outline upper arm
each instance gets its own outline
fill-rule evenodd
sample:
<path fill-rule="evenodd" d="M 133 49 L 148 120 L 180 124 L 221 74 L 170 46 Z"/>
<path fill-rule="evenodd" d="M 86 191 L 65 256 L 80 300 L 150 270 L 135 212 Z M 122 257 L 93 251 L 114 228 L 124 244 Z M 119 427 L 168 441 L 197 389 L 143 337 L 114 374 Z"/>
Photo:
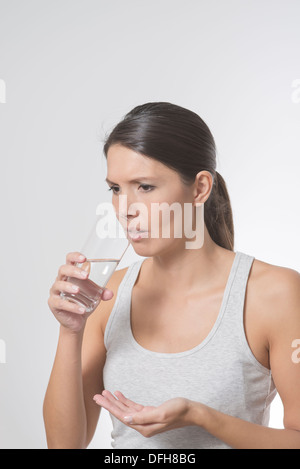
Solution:
<path fill-rule="evenodd" d="M 298 339 L 298 348 L 300 344 L 300 274 L 296 270 L 281 268 L 276 275 L 276 279 L 273 286 L 274 290 L 271 312 L 269 319 L 269 346 L 270 362 L 272 374 L 276 388 L 281 398 L 284 409 L 284 427 L 300 431 L 300 359 L 295 361 L 295 340 Z"/>
<path fill-rule="evenodd" d="M 86 445 L 89 444 L 94 434 L 100 414 L 101 407 L 93 401 L 93 396 L 102 392 L 104 388 L 103 381 L 103 370 L 106 358 L 106 350 L 104 344 L 104 336 L 105 326 L 115 302 L 119 285 L 127 269 L 127 268 L 115 271 L 106 286 L 106 288 L 113 291 L 114 295 L 111 300 L 106 301 L 102 300 L 96 309 L 89 317 L 86 324 L 83 337 L 82 352 L 82 370 L 83 388 L 87 420 L 87 440 Z"/>

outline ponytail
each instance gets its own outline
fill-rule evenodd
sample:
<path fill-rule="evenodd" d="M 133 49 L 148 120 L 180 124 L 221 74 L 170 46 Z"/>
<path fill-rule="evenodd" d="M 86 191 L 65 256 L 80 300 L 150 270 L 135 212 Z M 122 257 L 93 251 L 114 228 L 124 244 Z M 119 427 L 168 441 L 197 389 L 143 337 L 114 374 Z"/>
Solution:
<path fill-rule="evenodd" d="M 205 204 L 204 218 L 207 229 L 213 241 L 220 246 L 229 250 L 234 251 L 234 229 L 233 218 L 230 200 L 225 181 L 221 175 L 216 170 L 214 173 L 214 184 L 210 196 Z"/>

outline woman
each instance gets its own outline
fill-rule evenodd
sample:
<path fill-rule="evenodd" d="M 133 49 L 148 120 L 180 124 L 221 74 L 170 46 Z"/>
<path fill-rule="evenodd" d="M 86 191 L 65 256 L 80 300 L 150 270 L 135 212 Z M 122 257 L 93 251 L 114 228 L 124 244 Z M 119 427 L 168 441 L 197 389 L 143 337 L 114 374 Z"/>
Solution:
<path fill-rule="evenodd" d="M 176 105 L 157 102 L 136 107 L 114 128 L 106 140 L 104 150 L 108 167 L 107 181 L 113 193 L 112 202 L 117 213 L 130 226 L 137 220 L 136 230 L 146 231 L 148 236 L 132 234 L 131 241 L 136 253 L 146 258 L 114 273 L 102 296 L 103 300 L 92 314 L 82 313 L 77 306 L 60 298 L 60 291 L 72 291 L 72 285 L 66 281 L 67 276 L 81 277 L 82 272 L 75 264 L 84 260 L 82 253 L 69 253 L 50 291 L 49 307 L 60 323 L 60 332 L 56 356 L 44 402 L 44 416 L 48 445 L 52 448 L 86 448 L 92 439 L 102 406 L 109 411 L 113 422 L 113 448 L 300 448 L 300 366 L 291 343 L 300 337 L 300 277 L 298 271 L 268 264 L 242 252 L 234 252 L 234 235 L 231 206 L 224 180 L 216 170 L 216 151 L 213 137 L 207 126 L 197 114 Z M 198 249 L 185 249 L 186 236 L 174 237 L 174 217 L 170 219 L 170 237 L 151 237 L 151 207 L 156 203 L 166 203 L 170 206 L 175 202 L 192 204 L 194 224 L 198 205 L 204 207 L 204 243 Z M 277 389 L 284 405 L 284 429 L 268 428 L 269 408 Z M 121 213 L 119 205 L 120 195 L 127 196 L 128 213 Z M 134 209 L 134 203 L 142 203 L 147 209 L 147 218 Z M 164 222 L 159 218 L 159 229 Z"/>

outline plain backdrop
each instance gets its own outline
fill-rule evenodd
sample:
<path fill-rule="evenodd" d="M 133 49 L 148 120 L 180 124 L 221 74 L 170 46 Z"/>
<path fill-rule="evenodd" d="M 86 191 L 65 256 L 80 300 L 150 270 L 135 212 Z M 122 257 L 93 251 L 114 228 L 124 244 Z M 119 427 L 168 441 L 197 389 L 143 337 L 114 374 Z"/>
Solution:
<path fill-rule="evenodd" d="M 105 182 L 106 162 L 102 152 L 102 142 L 107 132 L 134 106 L 151 101 L 168 101 L 188 108 L 199 114 L 212 130 L 218 148 L 217 169 L 226 181 L 231 200 L 235 226 L 235 248 L 265 262 L 298 270 L 300 263 L 299 245 L 300 95 L 300 61 L 300 0 L 19 0 L 0 0 L 0 89 L 5 95 L 0 99 L 1 211 L 1 301 L 0 333 L 2 360 L 0 364 L 0 448 L 47 448 L 41 409 L 57 345 L 58 325 L 47 305 L 49 290 L 68 251 L 80 250 L 99 202 L 111 201 Z M 109 414 L 103 409 L 91 448 L 111 448 L 111 428 Z M 281 402 L 278 396 L 272 406 L 270 426 L 283 428 Z M 131 247 L 118 268 L 125 267 L 140 258 Z"/>

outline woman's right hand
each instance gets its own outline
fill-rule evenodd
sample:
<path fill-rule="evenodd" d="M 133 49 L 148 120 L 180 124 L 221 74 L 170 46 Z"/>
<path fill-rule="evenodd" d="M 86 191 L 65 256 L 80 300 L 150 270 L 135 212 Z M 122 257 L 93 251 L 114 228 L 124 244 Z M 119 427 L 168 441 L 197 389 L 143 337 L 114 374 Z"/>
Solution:
<path fill-rule="evenodd" d="M 59 268 L 58 275 L 53 285 L 49 291 L 50 295 L 48 300 L 48 304 L 52 312 L 61 325 L 75 332 L 81 331 L 84 327 L 87 319 L 92 312 L 87 313 L 87 312 L 81 310 L 81 306 L 61 297 L 60 292 L 78 293 L 78 290 L 73 290 L 78 286 L 66 281 L 68 277 L 73 277 L 81 279 L 86 279 L 89 275 L 83 276 L 82 273 L 87 272 L 74 264 L 81 263 L 86 260 L 85 256 L 78 252 L 67 253 L 66 259 L 66 263 Z M 112 291 L 105 288 L 100 299 L 105 301 L 110 300 L 114 294 Z"/>

